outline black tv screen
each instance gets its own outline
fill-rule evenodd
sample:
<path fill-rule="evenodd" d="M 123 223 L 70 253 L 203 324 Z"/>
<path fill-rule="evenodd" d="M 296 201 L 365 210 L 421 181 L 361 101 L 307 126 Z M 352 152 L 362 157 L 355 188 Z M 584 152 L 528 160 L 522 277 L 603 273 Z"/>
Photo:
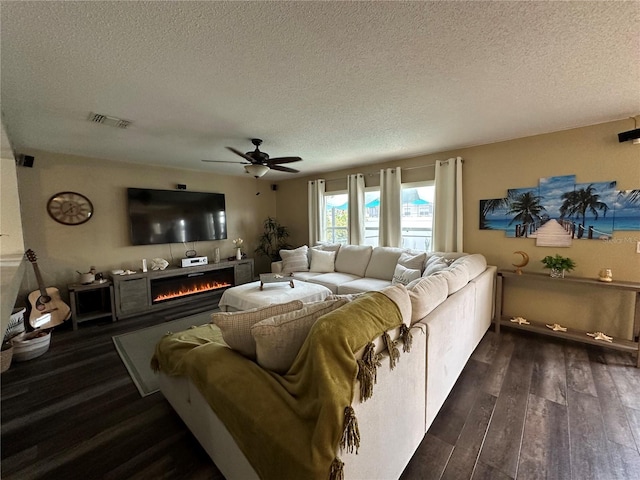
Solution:
<path fill-rule="evenodd" d="M 163 244 L 227 239 L 226 223 L 225 200 L 224 194 L 186 191 L 182 190 L 163 190 L 128 188 L 128 208 L 130 227 L 130 237 L 133 245 Z"/>

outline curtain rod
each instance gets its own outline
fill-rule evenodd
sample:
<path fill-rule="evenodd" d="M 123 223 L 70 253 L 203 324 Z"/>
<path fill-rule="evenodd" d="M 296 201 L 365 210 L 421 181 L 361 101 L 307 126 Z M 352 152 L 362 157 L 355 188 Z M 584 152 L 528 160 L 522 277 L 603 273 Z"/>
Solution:
<path fill-rule="evenodd" d="M 401 168 L 401 170 L 405 171 L 419 169 L 424 168 L 435 167 L 435 163 L 431 164 L 408 167 L 389 167 L 392 168 Z M 339 178 L 325 179 L 325 182 L 339 181 L 343 181 L 347 178 L 345 177 L 341 177 Z M 371 177 L 379 174 L 379 171 L 374 172 L 362 173 L 364 175 Z M 446 161 L 442 161 L 442 162 L 446 162 L 449 160 L 444 160 Z"/>

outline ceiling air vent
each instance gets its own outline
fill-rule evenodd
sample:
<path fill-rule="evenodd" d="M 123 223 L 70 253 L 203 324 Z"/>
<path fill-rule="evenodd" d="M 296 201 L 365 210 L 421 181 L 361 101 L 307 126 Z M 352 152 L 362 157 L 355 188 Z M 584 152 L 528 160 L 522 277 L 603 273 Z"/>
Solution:
<path fill-rule="evenodd" d="M 88 118 L 88 120 L 94 123 L 104 124 L 110 126 L 124 129 L 131 125 L 132 121 L 121 119 L 116 117 L 95 113 L 91 112 Z"/>

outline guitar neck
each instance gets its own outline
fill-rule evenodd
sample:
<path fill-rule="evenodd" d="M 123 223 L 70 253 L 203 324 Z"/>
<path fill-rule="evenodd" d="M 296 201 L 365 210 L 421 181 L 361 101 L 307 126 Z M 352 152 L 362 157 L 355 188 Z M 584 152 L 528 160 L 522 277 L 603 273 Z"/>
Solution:
<path fill-rule="evenodd" d="M 38 286 L 41 296 L 46 297 L 47 295 L 46 287 L 45 287 L 37 262 L 33 261 L 32 260 L 32 264 L 38 285 Z"/>

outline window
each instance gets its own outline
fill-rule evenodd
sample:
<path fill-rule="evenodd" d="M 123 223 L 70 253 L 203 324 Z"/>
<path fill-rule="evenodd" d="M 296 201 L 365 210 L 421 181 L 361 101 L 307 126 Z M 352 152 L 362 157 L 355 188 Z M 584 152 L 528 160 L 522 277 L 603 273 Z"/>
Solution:
<path fill-rule="evenodd" d="M 421 183 L 403 184 L 402 189 L 402 208 L 403 214 L 401 222 L 402 234 L 402 248 L 431 251 L 435 187 L 433 182 L 419 182 Z"/>
<path fill-rule="evenodd" d="M 346 244 L 348 241 L 348 197 L 346 193 L 339 193 L 333 192 L 325 195 L 325 241 L 332 243 L 339 243 Z"/>
<path fill-rule="evenodd" d="M 421 182 L 402 185 L 402 204 L 401 209 L 402 247 L 418 250 L 431 251 L 435 187 L 433 182 Z M 347 244 L 348 240 L 348 197 L 346 192 L 332 192 L 325 194 L 325 238 L 327 242 Z M 379 187 L 365 188 L 365 245 L 378 246 L 379 238 L 380 192 Z"/>

